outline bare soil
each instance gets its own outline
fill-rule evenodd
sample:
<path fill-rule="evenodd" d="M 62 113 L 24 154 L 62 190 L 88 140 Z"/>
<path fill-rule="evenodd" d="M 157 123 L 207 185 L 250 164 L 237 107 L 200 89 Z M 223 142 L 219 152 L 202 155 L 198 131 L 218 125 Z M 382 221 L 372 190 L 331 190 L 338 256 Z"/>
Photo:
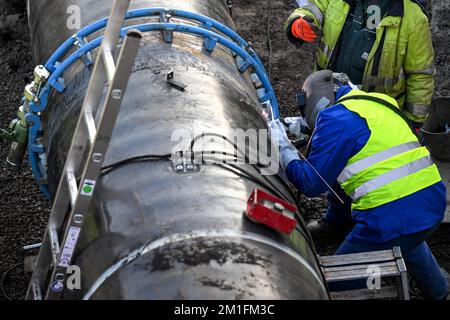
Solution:
<path fill-rule="evenodd" d="M 12 299 L 23 299 L 29 277 L 24 275 L 23 256 L 34 253 L 24 253 L 22 246 L 41 241 L 49 213 L 49 204 L 41 195 L 27 165 L 19 172 L 12 171 L 5 162 L 10 146 L 8 142 L 0 141 L 0 272 L 3 282 L 4 294 L 0 289 L 0 300 L 6 299 L 5 294 Z M 314 48 L 305 44 L 300 50 L 289 44 L 282 30 L 283 22 L 294 8 L 295 0 L 267 0 L 263 1 L 247 0 L 235 0 L 234 15 L 239 32 L 253 44 L 268 69 L 281 106 L 282 116 L 298 115 L 298 111 L 295 102 L 295 93 L 299 91 L 304 80 L 312 71 L 314 61 L 313 54 Z M 24 0 L 8 0 L 0 3 L 0 108 L 0 126 L 5 129 L 15 114 L 23 92 L 24 86 L 31 81 L 33 67 L 29 37 L 26 21 Z M 446 0 L 429 0 L 433 17 L 431 25 L 436 51 L 437 81 L 436 96 L 450 96 L 449 58 L 450 44 L 450 3 Z M 441 228 L 430 241 L 431 246 L 436 257 L 444 268 L 450 271 L 450 230 L 447 226 Z M 307 199 L 301 196 L 306 213 L 305 217 L 307 221 L 320 218 L 326 208 L 327 204 L 324 198 Z M 318 242 L 317 246 L 320 254 L 332 254 L 342 239 L 337 238 Z"/>

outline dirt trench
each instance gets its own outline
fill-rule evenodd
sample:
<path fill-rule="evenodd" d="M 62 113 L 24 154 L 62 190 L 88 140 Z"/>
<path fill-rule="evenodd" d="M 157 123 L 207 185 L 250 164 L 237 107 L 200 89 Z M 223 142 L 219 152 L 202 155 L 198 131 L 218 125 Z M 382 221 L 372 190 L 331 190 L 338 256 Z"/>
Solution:
<path fill-rule="evenodd" d="M 41 241 L 50 209 L 47 201 L 42 197 L 27 165 L 19 172 L 12 171 L 5 163 L 10 144 L 0 140 L 0 274 L 5 276 L 3 288 L 5 292 L 0 292 L 0 300 L 6 299 L 5 294 L 10 298 L 23 299 L 28 280 L 24 275 L 23 264 L 23 246 Z M 251 41 L 268 69 L 281 106 L 282 116 L 291 116 L 299 114 L 295 103 L 295 94 L 300 90 L 302 82 L 312 70 L 313 62 L 313 47 L 305 44 L 300 50 L 290 45 L 282 31 L 283 22 L 294 8 L 295 0 L 234 0 L 235 4 L 233 10 L 238 30 L 246 40 Z M 0 128 L 6 128 L 15 114 L 23 92 L 24 86 L 31 81 L 33 67 L 29 37 L 26 21 L 24 0 L 7 0 L 0 2 L 0 86 Z M 449 75 L 450 61 L 450 3 L 446 0 L 428 0 L 433 17 L 431 24 L 436 52 L 437 81 L 436 96 L 450 95 L 450 79 Z M 442 227 L 429 242 L 440 265 L 450 271 L 450 227 Z M 321 197 L 312 199 L 301 197 L 306 213 L 305 217 L 306 221 L 319 218 L 325 210 L 327 205 L 325 198 Z M 342 239 L 337 238 L 317 242 L 317 247 L 320 254 L 332 254 Z"/>

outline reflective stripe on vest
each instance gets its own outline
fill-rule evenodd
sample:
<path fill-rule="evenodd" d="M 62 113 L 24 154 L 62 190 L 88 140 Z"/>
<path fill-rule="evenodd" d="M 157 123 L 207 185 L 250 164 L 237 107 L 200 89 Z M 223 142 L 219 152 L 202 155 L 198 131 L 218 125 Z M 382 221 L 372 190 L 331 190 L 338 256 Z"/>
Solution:
<path fill-rule="evenodd" d="M 311 11 L 317 19 L 320 25 L 323 25 L 324 17 L 324 16 L 320 9 L 313 3 L 312 3 L 308 0 L 296 0 L 300 8 L 307 9 Z"/>
<path fill-rule="evenodd" d="M 432 166 L 434 164 L 429 155 L 424 157 L 400 167 L 385 173 L 367 182 L 360 186 L 352 193 L 351 198 L 355 201 L 361 198 L 369 193 L 390 183 Z"/>
<path fill-rule="evenodd" d="M 358 161 L 346 167 L 342 172 L 338 178 L 337 181 L 341 184 L 348 180 L 352 176 L 366 169 L 375 164 L 383 161 L 402 153 L 421 147 L 420 142 L 415 141 L 402 144 L 394 147 L 383 151 Z"/>
<path fill-rule="evenodd" d="M 381 86 L 391 87 L 395 86 L 398 82 L 404 80 L 405 78 L 405 73 L 402 67 L 401 66 L 399 76 L 394 78 L 390 77 L 383 77 L 368 75 L 364 75 L 363 80 L 363 85 L 380 87 Z"/>
<path fill-rule="evenodd" d="M 431 106 L 429 105 L 413 104 L 407 103 L 406 106 L 406 110 L 411 113 L 417 116 L 425 116 L 429 114 Z"/>
<path fill-rule="evenodd" d="M 319 46 L 320 50 L 322 50 L 323 53 L 327 56 L 327 60 L 329 59 L 331 55 L 330 53 L 330 49 L 328 45 L 329 44 L 327 44 L 322 40 Z"/>

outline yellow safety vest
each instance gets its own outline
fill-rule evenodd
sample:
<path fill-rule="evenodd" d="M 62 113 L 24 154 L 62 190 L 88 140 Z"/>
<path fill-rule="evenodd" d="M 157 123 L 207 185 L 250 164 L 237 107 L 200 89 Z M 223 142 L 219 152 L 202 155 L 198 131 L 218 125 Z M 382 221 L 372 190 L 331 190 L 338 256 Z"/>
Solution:
<path fill-rule="evenodd" d="M 386 102 L 398 107 L 396 100 L 384 94 L 376 93 L 367 93 L 357 90 L 353 90 L 338 102 L 357 114 L 366 120 L 371 133 L 369 140 L 360 152 L 347 161 L 347 165 L 339 176 L 338 181 L 346 193 L 353 200 L 352 209 L 365 210 L 379 206 L 407 196 L 441 181 L 440 173 L 432 160 L 429 152 L 426 148 L 421 146 L 416 136 L 403 118 L 384 104 L 369 100 L 361 100 L 362 96 L 369 96 Z"/>

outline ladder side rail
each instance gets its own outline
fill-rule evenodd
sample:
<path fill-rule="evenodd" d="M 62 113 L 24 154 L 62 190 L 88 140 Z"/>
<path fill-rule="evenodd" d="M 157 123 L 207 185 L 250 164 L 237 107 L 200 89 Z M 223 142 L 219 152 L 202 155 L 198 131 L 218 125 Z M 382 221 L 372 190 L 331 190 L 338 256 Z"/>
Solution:
<path fill-rule="evenodd" d="M 80 190 L 75 205 L 72 209 L 68 221 L 68 225 L 65 231 L 63 244 L 59 259 L 58 264 L 53 271 L 47 295 L 47 299 L 59 299 L 62 292 L 53 292 L 52 287 L 53 280 L 64 281 L 66 268 L 71 264 L 79 233 L 83 225 L 84 217 L 91 203 L 93 192 L 88 194 L 83 194 L 82 185 L 87 181 L 95 181 L 93 189 L 100 174 L 108 147 L 110 138 L 116 122 L 125 93 L 132 69 L 142 36 L 140 32 L 135 30 L 130 30 L 127 35 L 119 57 L 117 69 L 112 82 L 108 90 L 107 98 L 104 103 L 99 121 L 98 131 L 82 174 Z M 64 251 L 65 247 L 71 249 L 70 256 Z"/>
<path fill-rule="evenodd" d="M 130 4 L 130 0 L 116 0 L 111 11 L 111 14 L 107 26 L 105 30 L 104 37 L 102 44 L 103 50 L 110 53 L 114 56 L 120 36 L 120 32 L 124 23 L 126 14 Z"/>
<path fill-rule="evenodd" d="M 36 268 L 27 291 L 27 299 L 40 299 L 50 266 L 53 260 L 54 272 L 61 253 L 59 249 L 60 246 L 58 237 L 61 232 L 61 228 L 68 214 L 69 203 L 74 204 L 74 187 L 77 194 L 79 192 L 75 182 L 75 187 L 70 177 L 75 177 L 80 168 L 89 135 L 89 128 L 84 116 L 86 111 L 95 113 L 101 100 L 105 86 L 105 82 L 107 78 L 105 67 L 103 62 L 104 56 L 102 52 L 105 47 L 111 52 L 114 52 L 115 43 L 119 41 L 121 28 L 130 2 L 130 0 L 116 0 L 110 14 L 111 25 L 109 22 L 106 28 L 102 43 L 97 59 L 81 111 L 80 115 L 67 158 L 60 180 L 42 245 L 36 264 Z"/>
<path fill-rule="evenodd" d="M 51 264 L 52 257 L 51 246 L 50 248 L 49 230 L 47 226 L 44 236 L 41 249 L 39 251 L 34 270 L 31 277 L 30 282 L 28 286 L 26 295 L 25 300 L 42 300 L 42 288 L 44 287 L 46 278 Z"/>

